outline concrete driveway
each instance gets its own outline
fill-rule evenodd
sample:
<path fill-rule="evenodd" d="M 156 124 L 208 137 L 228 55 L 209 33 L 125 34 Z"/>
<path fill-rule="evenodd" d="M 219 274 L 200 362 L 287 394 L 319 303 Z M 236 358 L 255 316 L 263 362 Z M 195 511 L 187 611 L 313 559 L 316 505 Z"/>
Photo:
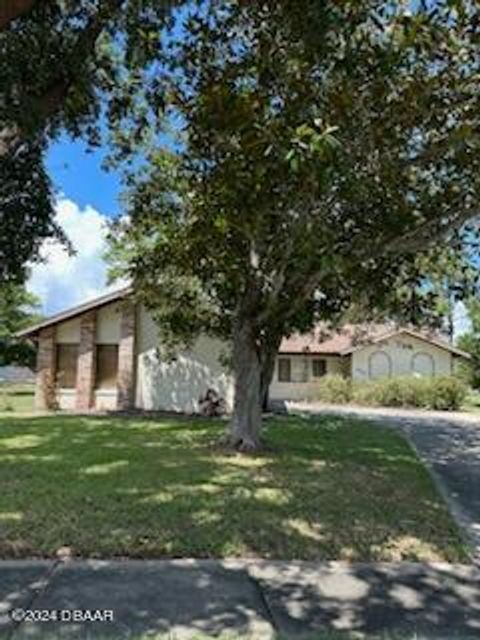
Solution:
<path fill-rule="evenodd" d="M 405 434 L 431 472 L 439 490 L 447 502 L 453 515 L 464 532 L 472 547 L 474 561 L 480 564 L 480 415 L 471 414 L 391 409 L 376 409 L 315 404 L 289 403 L 288 411 L 292 413 L 298 412 L 309 415 L 350 415 L 375 421 L 398 428 Z"/>

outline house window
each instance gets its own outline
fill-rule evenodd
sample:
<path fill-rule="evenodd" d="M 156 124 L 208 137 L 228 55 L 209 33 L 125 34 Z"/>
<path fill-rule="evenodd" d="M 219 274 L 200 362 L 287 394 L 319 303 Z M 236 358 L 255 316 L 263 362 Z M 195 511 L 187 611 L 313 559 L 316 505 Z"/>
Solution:
<path fill-rule="evenodd" d="M 96 370 L 95 387 L 98 389 L 115 389 L 117 384 L 118 362 L 118 345 L 97 345 L 96 360 Z"/>
<path fill-rule="evenodd" d="M 56 379 L 58 387 L 67 389 L 76 387 L 78 356 L 78 344 L 57 344 L 56 349 Z"/>
<path fill-rule="evenodd" d="M 318 378 L 324 376 L 326 373 L 326 361 L 322 359 L 314 359 L 312 363 L 312 374 L 314 378 Z"/>
<path fill-rule="evenodd" d="M 280 358 L 278 361 L 278 382 L 291 382 L 291 360 L 288 358 Z"/>

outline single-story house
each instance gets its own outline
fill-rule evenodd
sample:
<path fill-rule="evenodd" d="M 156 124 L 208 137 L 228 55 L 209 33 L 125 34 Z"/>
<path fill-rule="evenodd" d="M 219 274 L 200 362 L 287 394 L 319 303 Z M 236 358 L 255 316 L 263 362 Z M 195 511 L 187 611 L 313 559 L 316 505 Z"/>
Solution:
<path fill-rule="evenodd" d="M 233 402 L 233 378 L 224 364 L 226 352 L 225 345 L 208 337 L 200 337 L 191 349 L 181 352 L 172 360 L 161 354 L 161 332 L 144 306 L 131 302 L 131 289 L 125 288 L 59 313 L 19 333 L 21 337 L 33 340 L 37 343 L 36 406 L 40 410 L 56 406 L 63 409 L 80 411 L 126 409 L 162 410 L 196 412 L 201 398 L 209 388 L 215 389 L 230 408 Z M 292 336 L 282 341 L 269 394 L 272 400 L 308 399 L 315 396 L 315 386 L 325 373 L 338 373 L 359 380 L 410 374 L 431 376 L 453 372 L 457 360 L 469 356 L 438 337 L 403 328 L 384 325 L 368 326 L 350 325 L 335 333 L 327 333 L 319 327 L 310 334 Z"/>

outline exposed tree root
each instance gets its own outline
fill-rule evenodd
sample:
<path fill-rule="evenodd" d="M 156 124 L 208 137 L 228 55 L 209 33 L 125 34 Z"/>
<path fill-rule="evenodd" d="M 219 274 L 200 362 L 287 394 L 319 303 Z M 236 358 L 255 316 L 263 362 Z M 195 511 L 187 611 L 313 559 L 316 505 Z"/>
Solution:
<path fill-rule="evenodd" d="M 238 452 L 243 453 L 251 453 L 260 451 L 262 448 L 261 441 L 251 438 L 247 436 L 239 436 L 231 435 L 228 440 L 229 446 Z"/>

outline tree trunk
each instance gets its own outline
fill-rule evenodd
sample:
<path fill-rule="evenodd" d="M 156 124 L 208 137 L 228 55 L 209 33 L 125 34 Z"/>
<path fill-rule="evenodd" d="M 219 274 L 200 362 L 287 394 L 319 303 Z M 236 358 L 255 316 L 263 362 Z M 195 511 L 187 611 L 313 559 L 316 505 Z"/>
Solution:
<path fill-rule="evenodd" d="M 7 125 L 0 128 L 0 161 L 8 161 L 13 155 L 21 143 L 21 133 L 17 125 Z"/>
<path fill-rule="evenodd" d="M 269 407 L 269 389 L 273 376 L 276 358 L 281 341 L 281 338 L 272 341 L 268 347 L 263 349 L 262 357 L 261 386 L 261 393 L 260 391 L 262 411 L 267 411 Z"/>
<path fill-rule="evenodd" d="M 253 323 L 249 318 L 244 318 L 238 322 L 233 337 L 233 362 L 235 378 L 235 388 L 234 407 L 229 437 L 229 441 L 231 445 L 241 451 L 251 451 L 260 447 L 260 433 L 262 416 L 261 397 L 261 378 L 262 366 Z"/>
<path fill-rule="evenodd" d="M 31 11 L 37 0 L 0 0 L 0 31 L 4 30 L 9 26 L 12 21 L 21 16 L 26 14 Z"/>

